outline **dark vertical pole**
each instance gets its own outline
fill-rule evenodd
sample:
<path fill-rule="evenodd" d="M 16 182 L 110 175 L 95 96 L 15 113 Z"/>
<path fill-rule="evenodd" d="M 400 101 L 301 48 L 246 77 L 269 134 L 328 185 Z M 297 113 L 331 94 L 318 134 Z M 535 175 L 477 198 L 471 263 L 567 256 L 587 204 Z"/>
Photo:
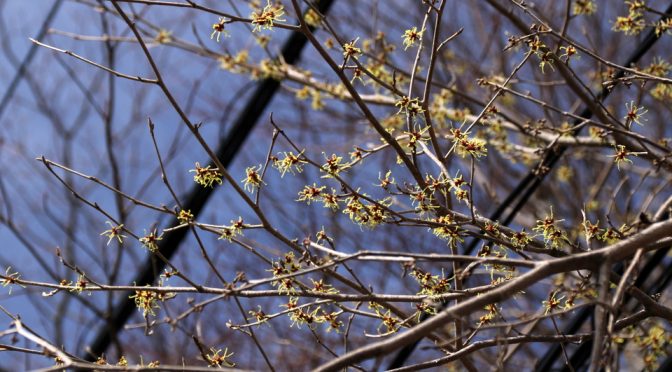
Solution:
<path fill-rule="evenodd" d="M 280 81 L 268 78 L 259 83 L 246 105 L 239 114 L 229 132 L 217 149 L 217 156 L 224 166 L 229 166 L 246 139 L 280 87 Z M 132 293 L 127 293 L 122 298 L 121 303 L 116 306 L 114 311 L 99 330 L 83 358 L 89 361 L 95 361 L 97 357 L 104 353 L 116 335 L 136 309 L 135 304 L 129 297 Z M 294 32 L 283 46 L 281 53 L 284 60 L 287 64 L 294 64 L 299 60 L 301 52 L 308 41 L 302 33 Z M 195 185 L 189 193 L 183 209 L 189 209 L 196 218 L 214 192 L 214 188 L 203 188 Z M 154 283 L 157 273 L 161 272 L 164 266 L 163 262 L 150 256 L 133 281 L 140 286 Z M 179 248 L 181 243 L 187 235 L 188 229 L 178 229 L 167 235 L 159 244 L 159 252 L 169 260 Z M 326 14 L 334 0 L 322 0 L 316 5 L 322 14 Z M 174 220 L 173 227 L 180 222 Z"/>

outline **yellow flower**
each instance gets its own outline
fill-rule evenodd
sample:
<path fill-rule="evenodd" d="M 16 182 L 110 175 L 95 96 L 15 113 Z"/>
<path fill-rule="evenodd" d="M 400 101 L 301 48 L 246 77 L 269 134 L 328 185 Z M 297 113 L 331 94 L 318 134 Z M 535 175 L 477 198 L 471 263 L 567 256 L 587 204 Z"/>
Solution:
<path fill-rule="evenodd" d="M 597 7 L 593 0 L 575 0 L 573 7 L 573 13 L 576 15 L 590 15 L 595 13 Z"/>
<path fill-rule="evenodd" d="M 214 183 L 222 184 L 222 176 L 220 172 L 216 169 L 209 166 L 204 167 L 200 167 L 200 165 L 197 161 L 195 164 L 195 169 L 190 170 L 190 172 L 195 172 L 194 181 L 201 185 L 205 187 L 212 187 Z"/>
<path fill-rule="evenodd" d="M 252 192 L 257 188 L 258 188 L 264 183 L 261 177 L 260 171 L 262 166 L 260 165 L 256 167 L 246 167 L 246 178 L 241 181 L 244 185 L 245 190 Z"/>
<path fill-rule="evenodd" d="M 141 238 L 140 239 L 140 243 L 151 252 L 153 253 L 159 250 L 158 243 L 161 239 L 162 241 L 162 235 L 157 235 L 157 233 L 156 229 L 155 229 L 148 234 Z"/>
<path fill-rule="evenodd" d="M 358 40 L 359 39 L 356 39 L 352 41 L 343 45 L 343 55 L 345 59 L 348 59 L 352 57 L 356 57 L 362 54 L 362 50 L 359 48 L 355 46 Z"/>
<path fill-rule="evenodd" d="M 229 33 L 225 30 L 225 25 L 231 21 L 228 21 L 224 18 L 220 17 L 218 22 L 213 24 L 212 27 L 213 30 L 210 37 L 211 39 L 215 37 L 216 35 L 216 41 L 218 42 L 220 41 L 220 37 L 223 33 L 225 37 L 229 37 Z"/>
<path fill-rule="evenodd" d="M 182 224 L 186 224 L 192 222 L 194 217 L 190 210 L 180 210 L 177 217 L 179 222 Z"/>
<path fill-rule="evenodd" d="M 418 32 L 417 27 L 412 27 L 411 29 L 407 29 L 402 36 L 405 49 L 407 49 L 415 44 L 421 40 L 423 35 L 424 29 L 419 31 Z"/>
<path fill-rule="evenodd" d="M 123 230 L 123 224 L 119 225 L 115 225 L 111 222 L 110 221 L 106 221 L 106 223 L 110 225 L 110 229 L 105 231 L 99 235 L 104 235 L 109 238 L 108 239 L 107 245 L 109 245 L 112 240 L 116 238 L 120 244 L 124 243 L 123 242 L 123 238 L 127 237 L 126 236 L 121 234 Z"/>
<path fill-rule="evenodd" d="M 298 193 L 299 197 L 297 201 L 305 201 L 308 205 L 312 202 L 321 198 L 322 192 L 326 187 L 326 186 L 317 187 L 317 186 L 314 182 L 312 186 L 305 185 L 303 190 Z"/>
<path fill-rule="evenodd" d="M 264 9 L 258 12 L 253 12 L 250 17 L 254 26 L 253 32 L 258 32 L 264 29 L 270 30 L 274 26 L 274 22 L 283 21 L 285 20 L 280 18 L 284 13 L 284 9 L 282 5 L 278 5 L 276 6 L 272 5 L 267 0 L 267 4 Z"/>
<path fill-rule="evenodd" d="M 548 300 L 543 301 L 542 304 L 544 306 L 545 310 L 545 315 L 547 315 L 560 308 L 561 301 L 564 297 L 565 296 L 560 297 L 556 297 L 558 291 L 554 291 L 549 295 Z"/>
<path fill-rule="evenodd" d="M 227 359 L 234 355 L 234 352 L 229 353 L 226 347 L 222 353 L 222 349 L 218 349 L 210 348 L 211 353 L 207 355 L 207 361 L 211 367 L 234 367 L 236 364 Z"/>

